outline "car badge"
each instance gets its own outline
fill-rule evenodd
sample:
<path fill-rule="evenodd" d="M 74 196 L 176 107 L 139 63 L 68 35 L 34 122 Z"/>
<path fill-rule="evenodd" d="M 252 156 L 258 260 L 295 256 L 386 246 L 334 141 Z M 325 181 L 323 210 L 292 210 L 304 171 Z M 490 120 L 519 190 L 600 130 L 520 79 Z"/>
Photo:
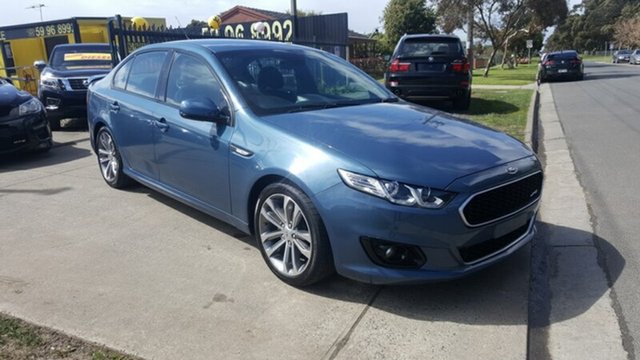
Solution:
<path fill-rule="evenodd" d="M 506 172 L 511 175 L 513 175 L 517 173 L 518 172 L 518 168 L 511 166 L 510 166 L 506 168 Z"/>
<path fill-rule="evenodd" d="M 428 59 L 429 62 L 433 62 L 434 60 L 434 58 L 430 56 Z"/>
<path fill-rule="evenodd" d="M 82 82 L 84 87 L 86 87 L 90 84 L 89 83 L 88 79 L 84 79 L 86 80 L 82 80 L 84 81 Z"/>

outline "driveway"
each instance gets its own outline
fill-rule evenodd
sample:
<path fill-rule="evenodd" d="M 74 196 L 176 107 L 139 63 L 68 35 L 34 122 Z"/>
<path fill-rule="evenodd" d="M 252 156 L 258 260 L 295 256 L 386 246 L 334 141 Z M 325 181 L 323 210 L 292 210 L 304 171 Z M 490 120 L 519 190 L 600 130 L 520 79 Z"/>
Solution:
<path fill-rule="evenodd" d="M 527 312 L 529 269 L 529 246 L 506 261 L 469 278 L 455 282 L 405 287 L 378 287 L 355 282 L 336 276 L 304 291 L 285 285 L 269 272 L 252 240 L 233 228 L 144 187 L 136 186 L 123 192 L 109 188 L 101 178 L 86 135 L 55 132 L 55 139 L 74 138 L 45 154 L 22 156 L 0 160 L 0 311 L 146 358 L 163 359 L 334 359 L 488 359 L 526 359 L 527 347 Z"/>

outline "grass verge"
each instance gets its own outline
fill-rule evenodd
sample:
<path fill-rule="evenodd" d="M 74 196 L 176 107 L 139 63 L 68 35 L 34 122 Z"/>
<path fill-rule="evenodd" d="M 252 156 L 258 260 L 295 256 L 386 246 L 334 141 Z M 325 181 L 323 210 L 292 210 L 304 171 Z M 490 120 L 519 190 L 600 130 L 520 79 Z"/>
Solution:
<path fill-rule="evenodd" d="M 509 134 L 523 141 L 527 119 L 527 115 L 533 90 L 493 90 L 477 89 L 472 92 L 471 108 L 466 112 L 457 115 Z"/>
<path fill-rule="evenodd" d="M 488 77 L 483 77 L 484 69 L 475 69 L 473 72 L 473 85 L 526 85 L 536 81 L 537 67 L 537 61 L 532 60 L 533 64 L 520 64 L 517 68 L 509 69 L 502 69 L 498 66 L 491 68 Z"/>
<path fill-rule="evenodd" d="M 137 360 L 138 358 L 123 354 L 105 347 L 70 336 L 61 333 L 53 330 L 33 325 L 5 314 L 0 313 L 0 360 L 54 359 L 75 360 Z"/>

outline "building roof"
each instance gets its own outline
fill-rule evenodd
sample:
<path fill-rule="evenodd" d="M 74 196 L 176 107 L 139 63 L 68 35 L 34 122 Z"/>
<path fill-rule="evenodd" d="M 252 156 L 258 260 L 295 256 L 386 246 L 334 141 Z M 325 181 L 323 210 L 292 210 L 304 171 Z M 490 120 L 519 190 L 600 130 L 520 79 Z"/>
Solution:
<path fill-rule="evenodd" d="M 290 16 L 289 14 L 285 13 L 248 7 L 238 5 L 226 11 L 222 12 L 220 16 L 223 24 L 228 23 L 248 22 L 252 21 L 273 20 L 285 18 Z"/>

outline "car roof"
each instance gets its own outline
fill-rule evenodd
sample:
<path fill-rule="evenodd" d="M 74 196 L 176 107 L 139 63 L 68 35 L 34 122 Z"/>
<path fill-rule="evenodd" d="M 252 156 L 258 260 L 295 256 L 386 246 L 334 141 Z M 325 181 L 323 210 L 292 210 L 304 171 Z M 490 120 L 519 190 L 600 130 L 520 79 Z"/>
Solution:
<path fill-rule="evenodd" d="M 552 55 L 569 54 L 577 54 L 577 51 L 575 50 L 562 50 L 558 51 L 550 52 L 546 54 L 544 55 Z"/>
<path fill-rule="evenodd" d="M 222 52 L 245 49 L 260 50 L 283 49 L 309 49 L 308 47 L 286 43 L 273 41 L 263 40 L 235 39 L 227 39 L 216 38 L 212 39 L 204 39 L 182 40 L 153 44 L 145 46 L 144 49 L 164 48 L 179 49 L 187 50 L 206 49 L 215 53 Z"/>
<path fill-rule="evenodd" d="M 401 38 L 404 39 L 425 38 L 441 39 L 445 39 L 460 40 L 457 36 L 453 35 L 443 34 L 406 34 Z"/>
<path fill-rule="evenodd" d="M 73 44 L 60 44 L 56 45 L 56 48 L 70 48 L 89 47 L 102 47 L 109 48 L 110 46 L 109 44 L 105 43 L 75 43 Z"/>

